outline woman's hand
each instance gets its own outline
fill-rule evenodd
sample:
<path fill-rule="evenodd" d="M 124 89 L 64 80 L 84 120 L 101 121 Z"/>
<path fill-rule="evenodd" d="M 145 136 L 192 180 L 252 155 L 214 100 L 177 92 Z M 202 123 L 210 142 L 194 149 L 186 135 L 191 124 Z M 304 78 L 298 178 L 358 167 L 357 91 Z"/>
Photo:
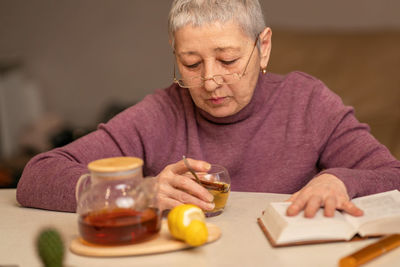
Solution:
<path fill-rule="evenodd" d="M 178 162 L 167 166 L 158 174 L 159 190 L 158 199 L 161 210 L 170 209 L 180 204 L 188 204 L 188 203 L 196 205 L 204 210 L 211 210 L 214 208 L 213 197 L 206 189 L 188 176 L 183 175 L 189 171 L 182 160 Z M 208 171 L 211 167 L 209 163 L 202 161 L 191 159 L 188 158 L 189 164 L 195 171 L 202 172 Z"/>
<path fill-rule="evenodd" d="M 350 200 L 345 186 L 343 182 L 335 176 L 330 174 L 323 174 L 314 178 L 304 187 L 293 195 L 287 200 L 293 203 L 287 208 L 287 216 L 295 216 L 302 210 L 304 210 L 304 216 L 312 219 L 320 207 L 324 207 L 324 215 L 328 217 L 333 217 L 336 209 L 344 211 L 354 216 L 359 216 L 363 215 L 363 211 L 353 204 Z"/>

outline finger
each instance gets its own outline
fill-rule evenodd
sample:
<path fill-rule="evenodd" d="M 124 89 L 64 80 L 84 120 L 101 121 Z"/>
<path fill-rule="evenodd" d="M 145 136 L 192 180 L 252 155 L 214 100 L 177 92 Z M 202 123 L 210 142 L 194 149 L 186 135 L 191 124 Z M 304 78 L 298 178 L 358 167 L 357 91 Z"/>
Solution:
<path fill-rule="evenodd" d="M 192 204 L 196 205 L 205 210 L 212 210 L 215 205 L 210 201 L 197 198 L 197 197 L 189 192 L 180 189 L 175 187 L 172 181 L 168 183 L 164 183 L 160 184 L 160 198 L 164 197 L 179 202 L 174 204 L 175 207 L 178 204 Z M 186 179 L 196 187 L 200 189 L 204 190 L 204 192 L 210 195 L 211 199 L 213 199 L 213 197 L 206 189 L 199 185 L 188 177 L 181 178 Z M 207 198 L 204 195 L 203 198 Z"/>
<path fill-rule="evenodd" d="M 214 209 L 215 205 L 213 202 L 207 202 L 203 201 L 200 199 L 193 196 L 182 191 L 178 192 L 180 193 L 175 194 L 174 198 L 181 202 L 182 203 L 187 204 L 191 204 L 195 205 L 199 207 L 203 210 L 210 210 Z"/>
<path fill-rule="evenodd" d="M 313 218 L 321 206 L 323 202 L 321 197 L 317 196 L 312 196 L 308 201 L 305 208 L 304 215 L 307 218 Z"/>
<path fill-rule="evenodd" d="M 333 217 L 336 209 L 336 198 L 332 196 L 328 197 L 327 197 L 324 204 L 324 216 L 329 217 Z"/>
<path fill-rule="evenodd" d="M 170 198 L 166 196 L 160 196 L 158 199 L 159 207 L 161 211 L 174 208 L 174 207 L 179 205 L 182 204 L 182 203 L 174 199 Z"/>
<path fill-rule="evenodd" d="M 344 203 L 340 209 L 346 212 L 351 215 L 356 216 L 361 216 L 363 215 L 363 211 L 359 208 L 353 203 L 350 201 L 348 201 Z"/>
<path fill-rule="evenodd" d="M 211 202 L 206 202 L 186 192 L 180 190 L 174 189 L 169 191 L 170 194 L 167 196 L 171 199 L 170 203 L 173 200 L 177 201 L 180 204 L 192 204 L 197 206 L 204 210 L 212 210 L 215 206 L 215 204 Z"/>
<path fill-rule="evenodd" d="M 290 202 L 294 202 L 296 199 L 299 193 L 299 191 L 293 194 L 286 200 L 284 201 Z"/>
<path fill-rule="evenodd" d="M 195 160 L 190 158 L 186 158 L 189 163 L 189 164 L 193 170 L 197 171 L 201 171 L 205 172 L 209 170 L 211 167 L 211 165 L 207 162 L 199 160 Z M 189 171 L 185 164 L 184 165 L 183 159 L 175 164 L 171 165 L 171 171 L 178 174 L 182 174 Z"/>
<path fill-rule="evenodd" d="M 175 176 L 174 179 L 171 179 L 170 184 L 171 185 L 175 188 L 182 190 L 206 202 L 212 202 L 213 200 L 213 194 L 209 193 L 207 189 L 200 185 L 192 179 L 188 177 L 181 175 L 179 176 Z"/>
<path fill-rule="evenodd" d="M 288 208 L 286 214 L 289 216 L 293 216 L 297 215 L 300 211 L 304 209 L 306 202 L 305 198 L 300 195 L 299 195 L 292 203 Z"/>

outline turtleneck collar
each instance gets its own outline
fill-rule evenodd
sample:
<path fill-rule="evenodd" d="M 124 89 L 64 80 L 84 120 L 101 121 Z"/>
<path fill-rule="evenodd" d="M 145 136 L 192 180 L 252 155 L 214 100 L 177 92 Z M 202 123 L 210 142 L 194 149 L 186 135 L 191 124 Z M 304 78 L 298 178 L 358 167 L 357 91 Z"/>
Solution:
<path fill-rule="evenodd" d="M 263 81 L 269 74 L 264 75 L 260 73 L 254 91 L 251 101 L 242 109 L 238 112 L 232 115 L 225 117 L 215 117 L 205 111 L 201 109 L 196 107 L 196 117 L 200 118 L 199 117 L 211 122 L 219 124 L 230 124 L 238 122 L 246 119 L 252 115 L 252 114 L 258 110 L 265 101 L 265 94 L 262 93 L 263 88 L 262 87 Z"/>

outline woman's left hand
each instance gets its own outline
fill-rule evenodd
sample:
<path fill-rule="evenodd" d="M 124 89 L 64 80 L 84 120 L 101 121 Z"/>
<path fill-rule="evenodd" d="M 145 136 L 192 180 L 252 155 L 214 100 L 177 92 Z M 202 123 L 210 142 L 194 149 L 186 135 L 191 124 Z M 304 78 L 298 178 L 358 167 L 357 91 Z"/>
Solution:
<path fill-rule="evenodd" d="M 350 201 L 346 188 L 343 182 L 335 176 L 330 174 L 325 173 L 314 178 L 305 186 L 300 190 L 292 195 L 288 200 L 293 203 L 287 208 L 287 216 L 296 216 L 300 211 L 304 210 L 304 216 L 312 219 L 320 207 L 324 207 L 324 215 L 327 217 L 333 217 L 336 209 L 344 211 L 354 216 L 359 216 L 363 215 L 363 211 Z"/>

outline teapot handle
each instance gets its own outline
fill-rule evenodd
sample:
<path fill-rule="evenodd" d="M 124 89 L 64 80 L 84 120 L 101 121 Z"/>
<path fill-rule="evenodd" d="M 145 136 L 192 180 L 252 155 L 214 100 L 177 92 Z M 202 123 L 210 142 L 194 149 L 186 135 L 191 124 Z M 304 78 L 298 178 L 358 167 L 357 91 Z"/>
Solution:
<path fill-rule="evenodd" d="M 85 183 L 90 176 L 90 174 L 88 173 L 80 176 L 76 184 L 75 191 L 75 196 L 77 203 L 80 195 L 81 195 L 82 190 L 83 191 L 81 187 L 82 187 L 82 182 L 84 185 L 84 187 L 86 187 L 84 181 Z"/>

